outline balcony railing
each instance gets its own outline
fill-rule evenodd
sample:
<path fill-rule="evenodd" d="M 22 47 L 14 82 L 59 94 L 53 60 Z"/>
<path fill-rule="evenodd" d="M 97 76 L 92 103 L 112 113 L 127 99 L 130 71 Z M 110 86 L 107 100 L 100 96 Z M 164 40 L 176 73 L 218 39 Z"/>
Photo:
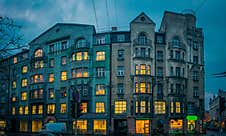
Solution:
<path fill-rule="evenodd" d="M 75 44 L 71 47 L 78 49 L 79 49 L 86 48 L 84 49 L 90 48 L 90 43 L 88 42 L 80 42 Z"/>
<path fill-rule="evenodd" d="M 133 41 L 134 45 L 145 45 L 145 46 L 153 44 L 151 43 L 153 42 L 149 39 L 145 39 L 147 40 L 136 38 L 138 39 L 134 39 Z"/>

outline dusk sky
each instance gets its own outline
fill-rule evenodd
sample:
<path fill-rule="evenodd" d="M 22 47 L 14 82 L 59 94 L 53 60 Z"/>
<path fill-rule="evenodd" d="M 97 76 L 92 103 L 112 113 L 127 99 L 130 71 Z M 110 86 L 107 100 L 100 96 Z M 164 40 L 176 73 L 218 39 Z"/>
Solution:
<path fill-rule="evenodd" d="M 0 0 L 0 16 L 6 16 L 14 19 L 16 23 L 22 25 L 22 30 L 21 32 L 24 36 L 25 43 L 27 43 L 52 26 L 56 23 L 81 23 L 95 25 L 97 30 L 97 32 L 105 30 L 110 27 L 115 26 L 119 27 L 119 30 L 129 30 L 129 22 L 142 12 L 145 12 L 156 24 L 156 31 L 158 31 L 164 11 L 166 10 L 180 13 L 185 9 L 191 9 L 196 11 L 197 22 L 197 26 L 203 28 L 204 34 L 205 62 L 205 70 L 206 74 L 205 79 L 205 88 L 206 98 L 209 99 L 214 94 L 216 94 L 219 88 L 226 90 L 226 77 L 222 78 L 216 78 L 210 74 L 212 74 L 226 71 L 226 57 L 224 56 L 226 53 L 226 26 L 225 28 L 226 20 L 226 0 L 92 0 L 21 0 Z M 94 2 L 96 11 L 97 21 L 96 25 L 93 3 Z M 207 108 L 207 101 L 205 106 Z"/>

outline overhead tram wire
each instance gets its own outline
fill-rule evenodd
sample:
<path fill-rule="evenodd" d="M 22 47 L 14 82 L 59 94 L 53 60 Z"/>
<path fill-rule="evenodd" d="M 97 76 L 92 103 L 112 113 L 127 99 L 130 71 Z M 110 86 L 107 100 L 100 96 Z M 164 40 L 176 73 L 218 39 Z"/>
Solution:
<path fill-rule="evenodd" d="M 92 4 L 93 6 L 95 19 L 97 28 L 97 30 L 99 30 L 98 21 L 96 13 L 95 3 L 94 0 L 92 0 Z"/>
<path fill-rule="evenodd" d="M 208 0 L 203 0 L 203 2 L 195 9 L 195 13 L 197 13 L 199 9 L 201 9 L 206 2 Z"/>

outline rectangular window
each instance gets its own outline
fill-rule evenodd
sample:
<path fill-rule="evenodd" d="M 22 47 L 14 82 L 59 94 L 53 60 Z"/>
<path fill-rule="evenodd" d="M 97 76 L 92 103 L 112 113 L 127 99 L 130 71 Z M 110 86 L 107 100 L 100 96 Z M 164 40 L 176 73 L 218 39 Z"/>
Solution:
<path fill-rule="evenodd" d="M 97 67 L 96 70 L 96 77 L 105 77 L 105 68 L 103 67 Z"/>
<path fill-rule="evenodd" d="M 22 92 L 21 95 L 21 99 L 22 101 L 26 101 L 27 99 L 27 92 Z"/>
<path fill-rule="evenodd" d="M 12 107 L 12 115 L 15 115 L 16 113 L 16 108 L 14 107 Z"/>
<path fill-rule="evenodd" d="M 198 56 L 193 56 L 193 62 L 194 64 L 198 64 Z"/>
<path fill-rule="evenodd" d="M 54 59 L 50 59 L 49 64 L 50 67 L 54 67 Z"/>
<path fill-rule="evenodd" d="M 107 128 L 106 124 L 106 120 L 94 120 L 93 129 L 94 133 L 97 134 L 101 134 L 105 135 L 106 133 L 106 126 Z"/>
<path fill-rule="evenodd" d="M 149 64 L 147 67 L 147 75 L 151 75 L 151 66 Z"/>
<path fill-rule="evenodd" d="M 141 57 L 145 57 L 145 51 L 146 53 L 145 49 L 146 50 L 145 48 L 141 48 L 141 54 L 140 52 L 141 56 Z"/>
<path fill-rule="evenodd" d="M 123 83 L 118 83 L 117 88 L 117 93 L 119 94 L 123 94 L 123 90 L 124 86 L 123 88 Z"/>
<path fill-rule="evenodd" d="M 135 92 L 138 93 L 139 93 L 139 88 L 138 83 L 135 83 Z"/>
<path fill-rule="evenodd" d="M 27 85 L 27 79 L 22 79 L 21 87 L 26 87 Z"/>
<path fill-rule="evenodd" d="M 87 102 L 82 102 L 82 109 L 81 113 L 87 113 L 88 106 Z"/>
<path fill-rule="evenodd" d="M 40 120 L 33 120 L 32 123 L 32 132 L 38 132 L 42 127 L 42 121 Z"/>
<path fill-rule="evenodd" d="M 124 76 L 124 67 L 122 66 L 118 66 L 117 69 L 117 76 Z"/>
<path fill-rule="evenodd" d="M 61 93 L 60 91 L 61 94 L 62 99 L 63 98 L 67 96 L 66 87 L 62 87 L 61 89 Z"/>
<path fill-rule="evenodd" d="M 180 102 L 176 102 L 176 113 L 181 113 L 181 103 Z"/>
<path fill-rule="evenodd" d="M 83 60 L 88 60 L 88 52 L 83 52 Z"/>
<path fill-rule="evenodd" d="M 170 124 L 169 122 L 170 126 L 170 130 L 177 130 L 178 131 L 183 129 L 183 120 L 179 119 L 178 120 L 174 119 L 170 119 Z"/>
<path fill-rule="evenodd" d="M 43 114 L 43 105 L 38 105 L 38 114 Z"/>
<path fill-rule="evenodd" d="M 115 101 L 115 105 L 114 103 L 115 107 L 115 114 L 127 113 L 126 112 L 126 101 Z"/>
<path fill-rule="evenodd" d="M 63 50 L 67 49 L 67 41 L 63 41 L 62 43 L 61 41 L 61 49 Z"/>
<path fill-rule="evenodd" d="M 154 106 L 155 106 L 154 111 L 155 109 L 155 114 L 165 114 L 166 112 L 166 106 L 164 101 L 155 101 Z"/>
<path fill-rule="evenodd" d="M 193 97 L 198 97 L 199 95 L 199 88 L 197 87 L 193 87 Z"/>
<path fill-rule="evenodd" d="M 103 84 L 97 84 L 96 87 L 96 95 L 105 95 L 105 85 Z"/>
<path fill-rule="evenodd" d="M 140 84 L 140 93 L 146 93 L 146 83 L 142 82 Z"/>
<path fill-rule="evenodd" d="M 49 75 L 49 82 L 54 82 L 54 74 L 52 73 L 50 74 Z"/>
<path fill-rule="evenodd" d="M 16 81 L 14 80 L 12 84 L 13 89 L 17 88 L 16 87 Z"/>
<path fill-rule="evenodd" d="M 198 81 L 199 79 L 199 75 L 198 71 L 193 71 L 193 79 L 194 81 Z"/>
<path fill-rule="evenodd" d="M 149 134 L 150 132 L 150 125 L 149 120 L 136 120 L 136 134 Z"/>
<path fill-rule="evenodd" d="M 190 115 L 194 115 L 195 113 L 195 107 L 194 103 L 188 103 L 187 106 L 187 114 Z"/>
<path fill-rule="evenodd" d="M 82 52 L 77 52 L 76 55 L 76 59 L 77 61 L 81 61 L 82 59 Z"/>
<path fill-rule="evenodd" d="M 76 77 L 78 78 L 82 77 L 82 68 L 77 68 L 76 71 Z"/>
<path fill-rule="evenodd" d="M 170 59 L 173 59 L 174 57 L 173 50 L 171 50 L 170 53 Z"/>
<path fill-rule="evenodd" d="M 17 57 L 14 57 L 13 59 L 13 63 L 16 64 L 17 62 Z"/>
<path fill-rule="evenodd" d="M 161 35 L 157 35 L 156 38 L 156 43 L 160 44 L 164 43 L 163 36 Z"/>
<path fill-rule="evenodd" d="M 27 73 L 28 69 L 28 67 L 27 66 L 23 66 L 22 68 L 22 72 L 23 74 Z"/>
<path fill-rule="evenodd" d="M 14 102 L 16 101 L 16 96 L 12 96 L 11 101 Z"/>
<path fill-rule="evenodd" d="M 124 50 L 118 50 L 118 60 L 124 60 Z"/>
<path fill-rule="evenodd" d="M 140 113 L 146 113 L 146 101 L 140 101 Z"/>
<path fill-rule="evenodd" d="M 35 105 L 33 105 L 32 108 L 32 114 L 36 114 L 37 110 L 37 106 Z"/>
<path fill-rule="evenodd" d="M 138 75 L 139 73 L 139 66 L 137 64 L 135 67 L 135 74 Z"/>
<path fill-rule="evenodd" d="M 180 60 L 181 59 L 180 55 L 180 51 L 176 51 L 175 54 L 175 56 L 176 60 Z"/>
<path fill-rule="evenodd" d="M 157 85 L 157 99 L 163 99 L 163 84 L 159 83 Z"/>
<path fill-rule="evenodd" d="M 157 76 L 159 77 L 163 77 L 163 67 L 157 67 Z"/>
<path fill-rule="evenodd" d="M 66 103 L 62 103 L 60 106 L 60 113 L 62 114 L 66 113 L 67 110 Z"/>
<path fill-rule="evenodd" d="M 157 59 L 158 61 L 162 61 L 163 59 L 163 51 L 157 51 Z"/>
<path fill-rule="evenodd" d="M 61 74 L 61 80 L 63 81 L 67 80 L 67 72 L 66 71 L 62 71 Z"/>
<path fill-rule="evenodd" d="M 74 78 L 76 77 L 76 69 L 72 69 L 71 72 L 71 77 Z"/>
<path fill-rule="evenodd" d="M 136 102 L 136 106 L 135 104 L 136 108 L 136 113 L 140 112 L 139 111 L 139 104 L 137 100 Z"/>
<path fill-rule="evenodd" d="M 48 104 L 47 107 L 47 114 L 55 114 L 55 104 Z"/>
<path fill-rule="evenodd" d="M 125 35 L 124 34 L 121 34 L 117 35 L 117 40 L 118 42 L 122 42 L 125 41 Z"/>
<path fill-rule="evenodd" d="M 146 73 L 146 65 L 145 64 L 141 64 L 140 67 L 140 73 L 141 75 L 145 75 Z"/>
<path fill-rule="evenodd" d="M 67 57 L 66 56 L 62 56 L 64 57 L 61 57 L 61 65 L 66 65 L 67 61 Z"/>
<path fill-rule="evenodd" d="M 176 67 L 176 76 L 179 77 L 182 75 L 180 74 L 181 72 L 181 68 L 180 67 Z"/>
<path fill-rule="evenodd" d="M 55 89 L 51 88 L 49 90 L 49 98 L 52 99 L 54 98 L 54 90 Z"/>
<path fill-rule="evenodd" d="M 170 102 L 170 113 L 174 113 L 174 102 Z"/>
<path fill-rule="evenodd" d="M 105 37 L 103 36 L 100 36 L 96 37 L 96 43 L 100 45 L 101 44 L 105 44 Z"/>
<path fill-rule="evenodd" d="M 77 127 L 78 133 L 85 134 L 83 133 L 87 133 L 87 120 L 77 120 Z M 76 122 L 74 120 L 73 125 L 74 127 Z"/>
<path fill-rule="evenodd" d="M 104 113 L 105 111 L 105 106 L 104 102 L 96 102 L 96 113 Z"/>
<path fill-rule="evenodd" d="M 20 106 L 19 109 L 19 114 L 22 115 L 23 115 L 23 106 Z"/>
<path fill-rule="evenodd" d="M 29 109 L 28 106 L 25 106 L 24 110 L 25 108 L 24 113 L 26 115 L 30 114 L 29 113 Z"/>
<path fill-rule="evenodd" d="M 52 45 L 49 45 L 49 51 L 50 53 L 54 52 L 54 44 L 50 44 Z"/>
<path fill-rule="evenodd" d="M 170 76 L 174 76 L 174 71 L 173 67 L 170 67 Z"/>
<path fill-rule="evenodd" d="M 96 61 L 101 61 L 105 60 L 105 52 L 103 51 L 97 51 L 96 54 Z"/>
<path fill-rule="evenodd" d="M 88 68 L 83 68 L 83 77 L 88 77 L 89 76 L 88 72 Z"/>

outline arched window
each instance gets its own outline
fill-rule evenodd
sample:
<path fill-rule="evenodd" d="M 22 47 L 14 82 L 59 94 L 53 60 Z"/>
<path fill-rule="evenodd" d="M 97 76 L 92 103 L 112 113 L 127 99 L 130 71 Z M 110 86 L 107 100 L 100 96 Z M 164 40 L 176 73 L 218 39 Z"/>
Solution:
<path fill-rule="evenodd" d="M 87 46 L 87 44 L 85 43 L 87 43 L 85 39 L 83 38 L 81 38 L 77 40 L 76 43 L 76 47 L 78 48 L 82 48 Z"/>
<path fill-rule="evenodd" d="M 141 44 L 146 44 L 147 42 L 147 38 L 145 33 L 143 32 L 141 32 L 138 37 L 138 42 Z"/>
<path fill-rule="evenodd" d="M 179 37 L 174 37 L 172 43 L 174 47 L 180 47 L 180 42 Z"/>
<path fill-rule="evenodd" d="M 34 54 L 36 58 L 37 57 L 43 57 L 43 50 L 41 49 L 37 49 Z"/>

